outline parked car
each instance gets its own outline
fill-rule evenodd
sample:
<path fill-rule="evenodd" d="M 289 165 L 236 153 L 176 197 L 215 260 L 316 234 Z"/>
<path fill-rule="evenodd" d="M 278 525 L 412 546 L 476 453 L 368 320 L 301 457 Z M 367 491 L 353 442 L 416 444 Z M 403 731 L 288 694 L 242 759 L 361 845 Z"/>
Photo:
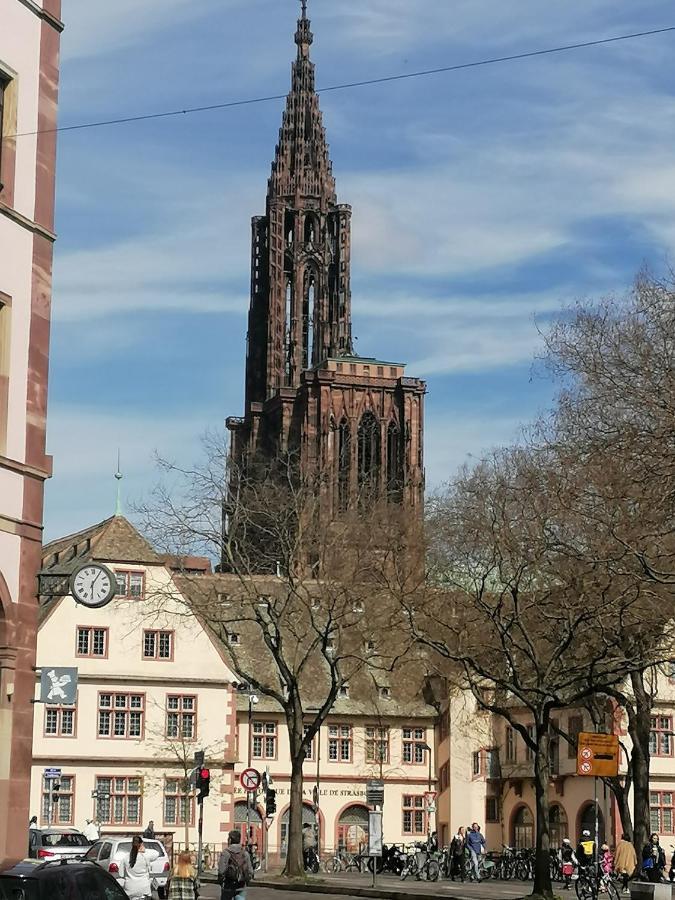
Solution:
<path fill-rule="evenodd" d="M 29 833 L 29 857 L 36 859 L 67 858 L 82 858 L 90 846 L 90 842 L 81 831 L 74 828 L 68 828 L 47 827 L 40 829 L 30 828 Z"/>
<path fill-rule="evenodd" d="M 84 858 L 95 863 L 116 878 L 119 884 L 123 885 L 123 878 L 120 877 L 122 860 L 128 859 L 132 843 L 132 838 L 128 836 L 108 836 L 100 839 L 90 846 Z M 162 843 L 155 839 L 144 839 L 144 845 L 147 849 L 157 851 L 160 855 L 151 865 L 152 877 L 157 887 L 158 893 L 161 900 L 165 897 L 167 884 L 170 874 L 171 864 L 167 853 Z"/>
<path fill-rule="evenodd" d="M 128 896 L 113 877 L 90 862 L 65 858 L 44 861 L 38 860 L 26 860 L 0 873 L 0 900 L 99 900 L 128 900 Z"/>

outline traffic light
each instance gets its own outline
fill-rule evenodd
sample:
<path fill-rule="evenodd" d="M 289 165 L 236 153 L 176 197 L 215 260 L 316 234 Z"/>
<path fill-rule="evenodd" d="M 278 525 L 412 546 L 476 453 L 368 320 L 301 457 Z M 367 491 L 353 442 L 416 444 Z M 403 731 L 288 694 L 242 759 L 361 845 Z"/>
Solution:
<path fill-rule="evenodd" d="M 275 813 L 277 809 L 276 800 L 276 790 L 268 787 L 266 794 L 266 816 L 271 816 Z"/>
<path fill-rule="evenodd" d="M 197 773 L 196 786 L 198 792 L 197 797 L 197 802 L 202 802 L 204 798 L 209 795 L 210 787 L 210 771 L 208 768 L 200 767 Z"/>
<path fill-rule="evenodd" d="M 58 803 L 59 799 L 60 786 L 60 782 L 55 779 L 52 783 L 51 796 L 53 806 Z"/>

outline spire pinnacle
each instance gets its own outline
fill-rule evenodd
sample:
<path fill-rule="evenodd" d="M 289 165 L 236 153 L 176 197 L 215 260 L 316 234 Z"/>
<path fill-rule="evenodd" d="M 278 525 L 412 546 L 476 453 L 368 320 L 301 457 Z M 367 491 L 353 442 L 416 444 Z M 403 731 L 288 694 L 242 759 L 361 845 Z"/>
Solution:
<path fill-rule="evenodd" d="M 307 0 L 301 0 L 302 10 L 302 14 L 301 18 L 303 19 L 307 19 Z"/>
<path fill-rule="evenodd" d="M 120 451 L 118 448 L 117 466 L 117 470 L 114 476 L 117 482 L 116 510 L 115 513 L 116 516 L 122 516 L 121 489 L 121 482 L 123 475 L 120 469 Z"/>
<path fill-rule="evenodd" d="M 313 36 L 310 27 L 310 23 L 307 14 L 307 0 L 301 0 L 301 17 L 298 21 L 298 25 L 295 37 L 295 41 L 299 49 L 299 59 L 309 59 L 309 48 L 313 42 Z"/>

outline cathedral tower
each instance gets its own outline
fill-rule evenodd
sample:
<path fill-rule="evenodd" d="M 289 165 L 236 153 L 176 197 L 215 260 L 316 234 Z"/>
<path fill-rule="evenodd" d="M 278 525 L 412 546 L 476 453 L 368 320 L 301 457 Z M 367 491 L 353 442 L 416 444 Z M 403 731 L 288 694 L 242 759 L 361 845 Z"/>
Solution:
<path fill-rule="evenodd" d="M 350 272 L 351 257 L 351 206 L 337 203 L 336 187 L 315 84 L 315 68 L 309 56 L 313 38 L 304 0 L 296 31 L 297 57 L 292 67 L 292 78 L 267 191 L 266 214 L 252 220 L 252 273 L 247 345 L 245 415 L 229 419 L 232 461 L 239 465 L 254 454 L 270 457 L 289 451 L 297 452 L 304 473 L 321 476 L 326 489 L 321 513 L 329 520 L 365 494 L 420 509 L 423 498 L 423 423 L 424 381 L 405 377 L 404 365 L 355 355 L 352 344 Z"/>

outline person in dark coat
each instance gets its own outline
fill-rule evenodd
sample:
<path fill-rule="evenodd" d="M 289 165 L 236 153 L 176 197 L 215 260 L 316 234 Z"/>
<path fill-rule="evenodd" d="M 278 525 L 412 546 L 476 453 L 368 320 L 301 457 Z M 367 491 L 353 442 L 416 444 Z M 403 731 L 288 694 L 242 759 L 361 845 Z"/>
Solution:
<path fill-rule="evenodd" d="M 660 883 L 663 879 L 663 874 L 666 864 L 665 852 L 661 846 L 659 840 L 659 836 L 656 832 L 651 834 L 649 843 L 644 846 L 642 853 L 642 869 L 643 873 L 651 883 Z"/>

